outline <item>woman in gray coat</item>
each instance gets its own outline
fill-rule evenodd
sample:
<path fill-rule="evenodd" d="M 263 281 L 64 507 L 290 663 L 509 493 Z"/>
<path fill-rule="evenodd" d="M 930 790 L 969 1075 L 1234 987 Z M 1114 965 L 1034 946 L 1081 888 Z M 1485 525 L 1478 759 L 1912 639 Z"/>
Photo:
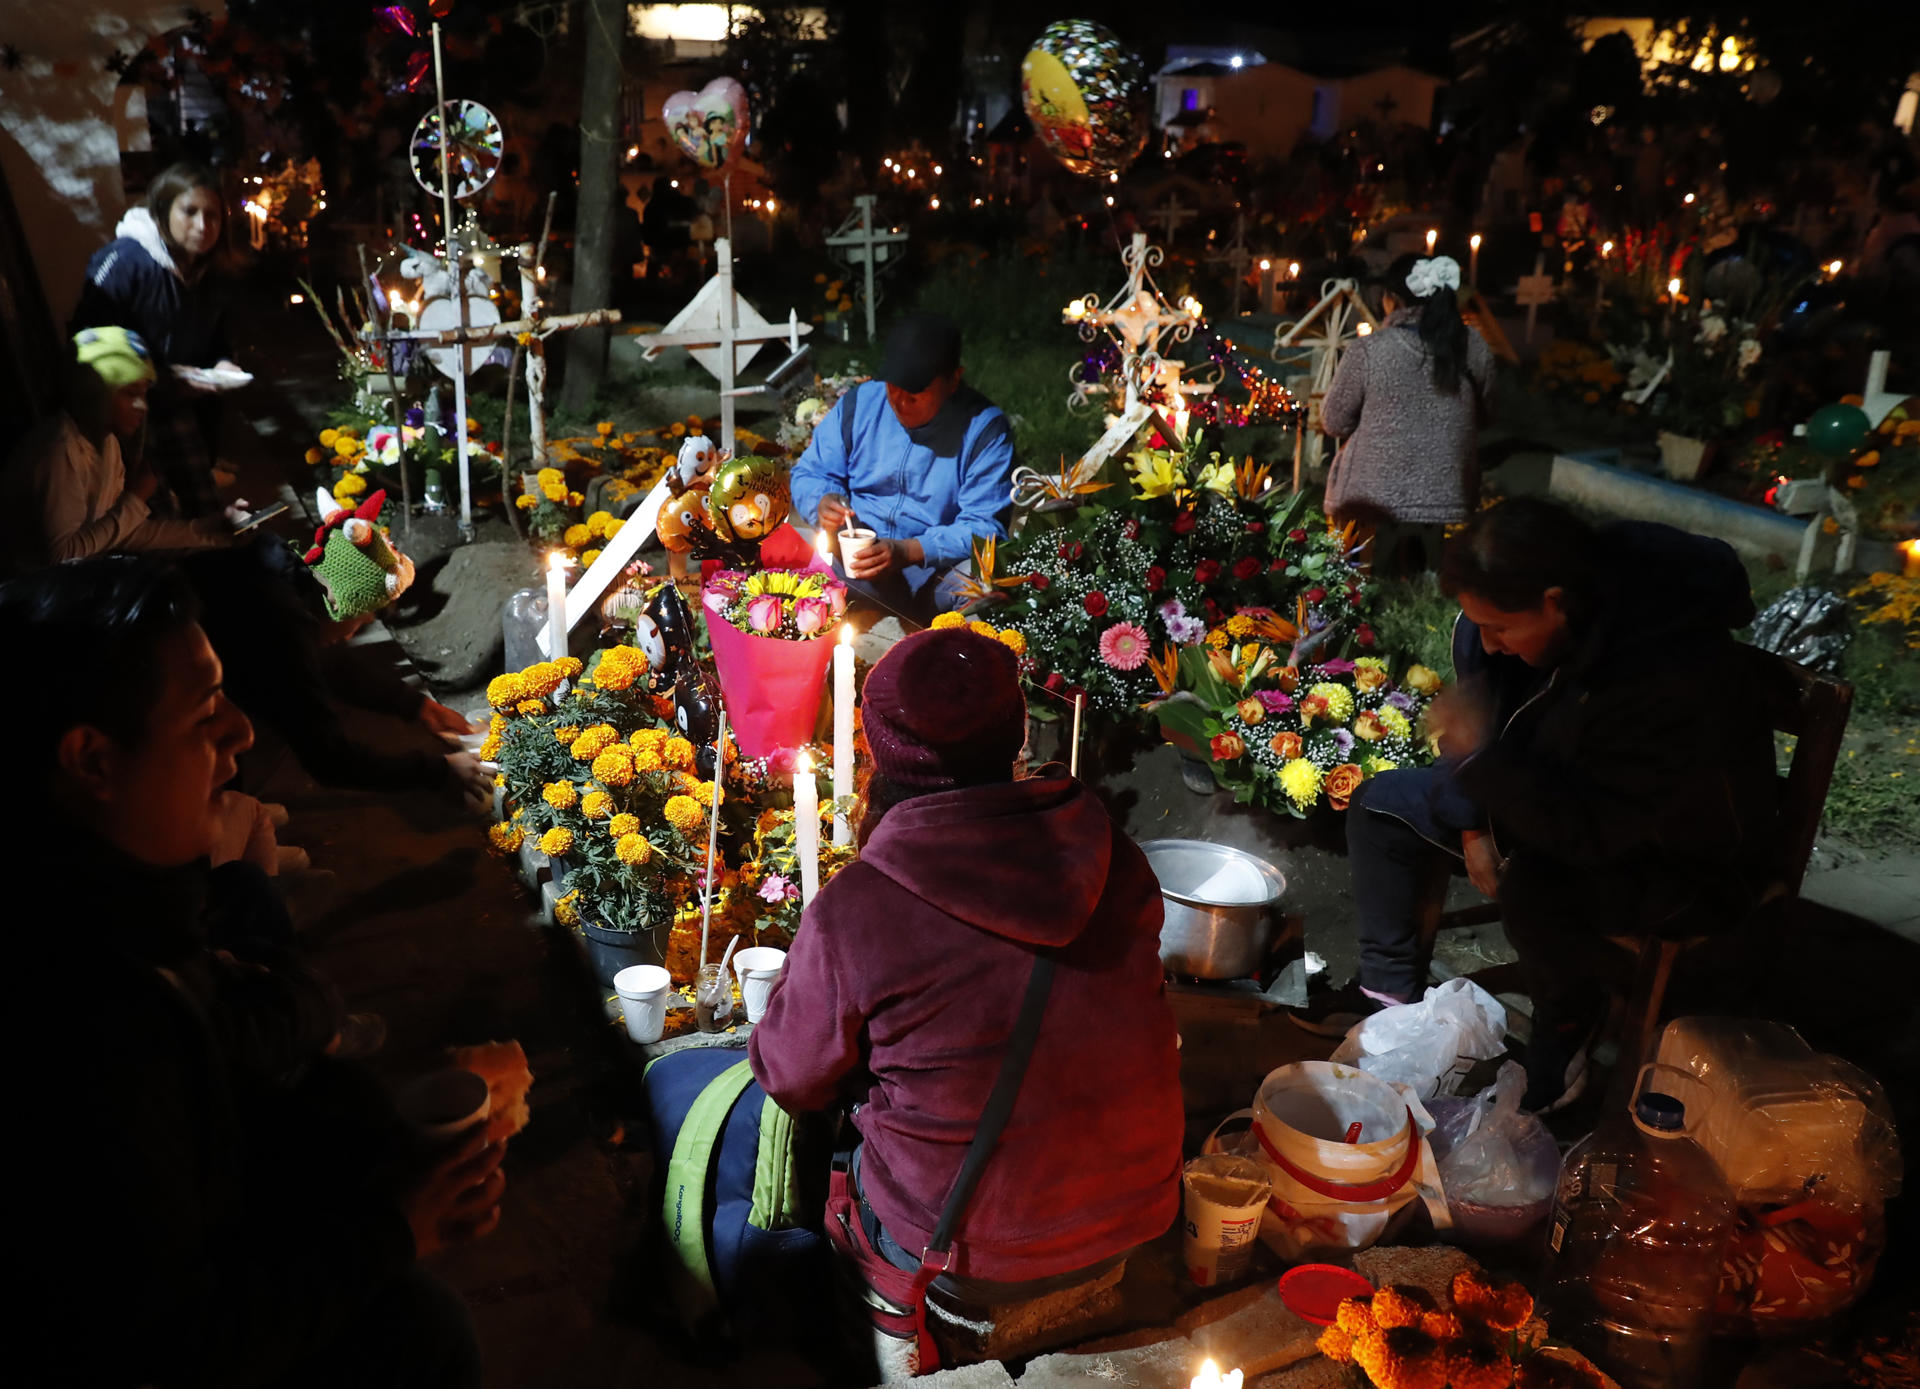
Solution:
<path fill-rule="evenodd" d="M 1478 501 L 1477 431 L 1490 416 L 1494 384 L 1494 360 L 1484 340 L 1462 320 L 1457 299 L 1461 271 L 1453 258 L 1402 256 L 1386 273 L 1385 320 L 1379 330 L 1349 346 L 1321 409 L 1324 429 L 1343 441 L 1330 470 L 1326 494 L 1327 510 L 1339 524 L 1351 521 L 1374 530 L 1373 561 L 1376 569 L 1393 568 L 1401 543 L 1418 539 L 1428 564 L 1437 556 L 1439 528 L 1471 516 Z"/>

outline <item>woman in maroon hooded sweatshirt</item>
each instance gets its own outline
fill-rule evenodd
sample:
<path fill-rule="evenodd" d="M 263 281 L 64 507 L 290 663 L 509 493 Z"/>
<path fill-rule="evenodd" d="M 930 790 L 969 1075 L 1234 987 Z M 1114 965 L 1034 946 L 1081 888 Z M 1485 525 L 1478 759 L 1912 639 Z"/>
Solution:
<path fill-rule="evenodd" d="M 1012 651 L 997 641 L 960 628 L 915 633 L 891 649 L 865 681 L 863 714 L 873 765 L 859 861 L 844 869 L 811 904 L 750 1048 L 754 1074 L 769 1095 L 791 1111 L 819 1110 L 850 1102 L 861 1141 L 852 1170 L 870 1243 L 899 1268 L 917 1268 L 999 1072 L 1038 950 L 1055 952 L 1055 973 L 1034 1052 L 1008 1123 L 957 1228 L 950 1275 L 934 1286 L 975 1304 L 1007 1302 L 1093 1277 L 1166 1229 L 1177 1211 L 1183 1118 L 1176 1036 L 1158 955 L 1162 902 L 1147 861 L 1086 788 L 1055 765 L 1016 781 L 1013 768 L 1025 738 L 1025 707 Z"/>

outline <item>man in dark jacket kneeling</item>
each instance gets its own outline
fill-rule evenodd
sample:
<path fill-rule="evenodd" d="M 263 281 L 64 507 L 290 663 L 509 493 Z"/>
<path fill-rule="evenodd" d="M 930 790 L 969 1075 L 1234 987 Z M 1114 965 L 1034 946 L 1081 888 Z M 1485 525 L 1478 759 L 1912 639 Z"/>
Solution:
<path fill-rule="evenodd" d="M 1498 903 L 1535 1009 L 1528 1056 L 1528 1108 L 1555 1110 L 1580 1095 L 1586 1083 L 1586 1055 L 1607 1007 L 1587 964 L 1605 935 L 1707 935 L 1737 925 L 1756 905 L 1776 816 L 1771 736 L 1764 711 L 1744 688 L 1734 630 L 1755 614 L 1745 571 L 1729 545 L 1655 523 L 1620 523 L 1597 529 L 1553 502 L 1522 497 L 1480 513 L 1450 545 L 1442 569 L 1442 586 L 1462 607 L 1453 642 L 1457 684 L 1428 711 L 1444 757 L 1431 768 L 1388 772 L 1366 783 L 1348 821 L 1361 949 L 1362 1009 L 1415 999 L 1422 991 L 1426 966 L 1416 922 L 1422 885 L 1442 852 L 1462 859 L 1474 884 Z"/>

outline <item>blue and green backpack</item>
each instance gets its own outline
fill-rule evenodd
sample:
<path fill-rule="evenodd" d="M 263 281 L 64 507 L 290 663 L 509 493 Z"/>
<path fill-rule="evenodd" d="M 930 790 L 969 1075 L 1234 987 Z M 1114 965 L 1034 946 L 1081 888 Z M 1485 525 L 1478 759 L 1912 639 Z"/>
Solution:
<path fill-rule="evenodd" d="M 721 1312 L 730 1321 L 802 1331 L 824 1308 L 813 1305 L 831 1283 L 830 1253 L 820 1227 L 828 1159 L 811 1123 L 786 1114 L 755 1082 L 748 1061 L 736 1049 L 699 1048 L 670 1053 L 647 1064 L 643 1077 L 657 1156 L 664 1162 L 663 1230 L 677 1305 L 688 1325 L 697 1326 Z"/>

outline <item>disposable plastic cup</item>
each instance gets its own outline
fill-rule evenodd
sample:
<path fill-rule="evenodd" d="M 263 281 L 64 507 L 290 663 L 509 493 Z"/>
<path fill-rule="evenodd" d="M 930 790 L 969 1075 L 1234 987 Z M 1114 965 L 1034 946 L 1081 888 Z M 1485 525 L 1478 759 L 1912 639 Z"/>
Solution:
<path fill-rule="evenodd" d="M 1252 1160 L 1225 1154 L 1199 1156 L 1187 1163 L 1183 1171 L 1184 1199 L 1183 1246 L 1185 1263 L 1194 1284 L 1205 1287 L 1233 1281 L 1244 1274 L 1250 1264 L 1263 1210 L 1271 1193 L 1271 1184 L 1262 1168 Z"/>
<path fill-rule="evenodd" d="M 850 571 L 856 558 L 876 539 L 876 533 L 871 529 L 855 527 L 840 530 L 838 534 L 838 542 L 843 568 Z"/>
<path fill-rule="evenodd" d="M 786 960 L 786 952 L 773 947 L 752 947 L 736 952 L 732 965 L 740 981 L 742 996 L 749 1022 L 758 1023 L 764 1015 L 772 989 Z"/>
<path fill-rule="evenodd" d="M 416 1078 L 402 1087 L 396 1099 L 397 1109 L 410 1128 L 422 1139 L 441 1141 L 456 1137 L 487 1118 L 490 1110 L 490 1096 L 486 1080 L 472 1071 L 456 1068 L 447 1068 Z"/>
<path fill-rule="evenodd" d="M 613 981 L 629 1037 L 635 1042 L 644 1044 L 658 1042 L 663 1036 L 667 998 L 671 985 L 671 977 L 666 969 L 657 965 L 643 964 L 624 968 L 615 975 Z"/>

